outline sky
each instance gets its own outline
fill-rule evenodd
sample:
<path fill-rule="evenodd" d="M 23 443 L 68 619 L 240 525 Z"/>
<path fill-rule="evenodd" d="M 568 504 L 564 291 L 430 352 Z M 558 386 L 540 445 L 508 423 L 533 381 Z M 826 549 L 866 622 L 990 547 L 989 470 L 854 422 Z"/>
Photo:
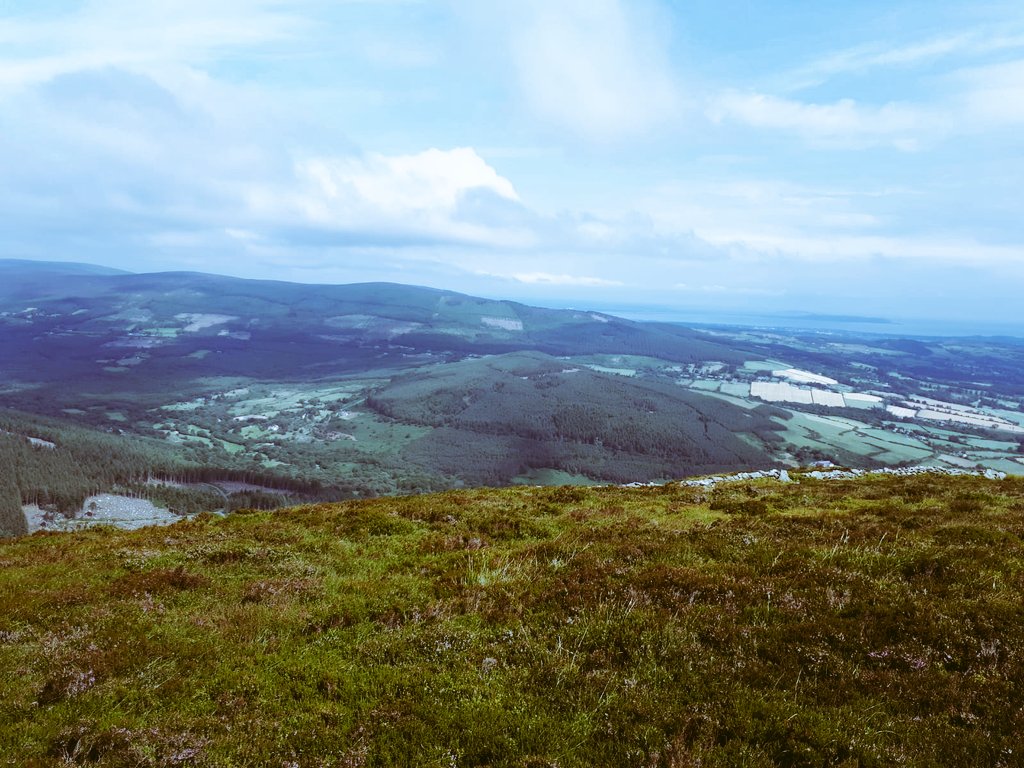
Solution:
<path fill-rule="evenodd" d="M 1024 327 L 1024 4 L 1013 2 L 753 0 L 219 0 L 0 0 L 0 257 L 91 262 L 135 271 L 188 270 L 308 282 L 395 281 L 556 306 L 648 307 L 667 316 L 794 312 L 932 319 L 947 324 Z"/>

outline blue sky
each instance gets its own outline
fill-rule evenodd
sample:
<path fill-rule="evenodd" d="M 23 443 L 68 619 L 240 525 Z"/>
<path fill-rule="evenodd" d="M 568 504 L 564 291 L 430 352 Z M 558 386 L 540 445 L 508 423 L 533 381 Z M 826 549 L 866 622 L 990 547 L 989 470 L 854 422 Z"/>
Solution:
<path fill-rule="evenodd" d="M 1020 324 L 1024 273 L 1024 7 L 1018 2 L 796 2 L 612 0 L 296 0 L 20 1 L 0 3 L 0 240 L 6 257 L 85 261 L 135 270 L 187 269 L 312 282 L 391 280 L 558 305 L 658 305 L 686 313 L 790 310 Z"/>

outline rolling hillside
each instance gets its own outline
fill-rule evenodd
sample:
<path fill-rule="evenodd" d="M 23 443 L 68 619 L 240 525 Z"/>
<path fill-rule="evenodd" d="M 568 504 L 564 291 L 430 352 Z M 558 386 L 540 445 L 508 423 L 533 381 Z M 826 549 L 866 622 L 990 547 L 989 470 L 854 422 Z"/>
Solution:
<path fill-rule="evenodd" d="M 0 291 L 0 358 L 9 377 L 34 381 L 61 381 L 74 374 L 93 386 L 112 388 L 125 381 L 151 390 L 156 380 L 225 375 L 295 379 L 409 366 L 411 355 L 460 356 L 530 350 L 556 355 L 609 353 L 656 354 L 663 359 L 684 362 L 712 359 L 740 362 L 744 355 L 702 333 L 681 328 L 645 325 L 597 313 L 536 308 L 508 301 L 493 301 L 440 290 L 392 284 L 315 285 L 242 279 L 196 273 L 95 274 L 74 265 L 65 273 L 60 265 L 0 261 L 4 284 Z"/>

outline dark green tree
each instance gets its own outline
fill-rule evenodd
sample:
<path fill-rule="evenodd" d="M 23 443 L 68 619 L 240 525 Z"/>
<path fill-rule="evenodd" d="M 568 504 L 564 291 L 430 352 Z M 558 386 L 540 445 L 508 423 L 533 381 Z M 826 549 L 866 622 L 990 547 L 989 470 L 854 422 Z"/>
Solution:
<path fill-rule="evenodd" d="M 20 494 L 9 476 L 5 473 L 0 479 L 0 538 L 24 535 L 28 533 L 27 521 L 23 513 Z"/>

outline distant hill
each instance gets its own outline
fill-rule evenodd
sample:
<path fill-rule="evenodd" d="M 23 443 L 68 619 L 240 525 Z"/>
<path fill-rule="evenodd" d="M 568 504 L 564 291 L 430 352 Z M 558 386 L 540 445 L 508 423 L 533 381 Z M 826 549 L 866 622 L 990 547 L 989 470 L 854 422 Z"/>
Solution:
<path fill-rule="evenodd" d="M 76 375 L 105 378 L 95 360 L 110 348 L 151 350 L 152 362 L 133 373 L 167 376 L 196 375 L 301 376 L 366 370 L 403 362 L 408 353 L 435 352 L 459 356 L 532 350 L 554 355 L 609 353 L 648 354 L 685 362 L 712 359 L 741 363 L 743 354 L 706 334 L 672 326 L 650 326 L 599 313 L 543 309 L 512 302 L 477 298 L 449 291 L 387 283 L 316 285 L 243 279 L 197 273 L 114 274 L 73 264 L 0 261 L 5 278 L 0 308 L 10 318 L 0 341 L 0 352 L 16 376 L 20 365 L 34 377 L 67 377 L 71 365 Z M 189 363 L 188 355 L 203 349 L 208 354 L 201 364 Z"/>
<path fill-rule="evenodd" d="M 167 528 L 38 535 L 0 544 L 0 750 L 10 765 L 256 765 L 727 766 L 1008 766 L 1018 764 L 1024 707 L 1024 610 L 1020 598 L 1024 556 L 1024 481 L 926 475 L 823 482 L 792 474 L 799 482 L 733 482 L 709 490 L 673 484 L 654 488 L 531 488 L 469 491 L 193 519 Z"/>
<path fill-rule="evenodd" d="M 28 275 L 43 273 L 57 275 L 123 275 L 132 273 L 126 271 L 94 264 L 66 261 L 43 261 L 23 259 L 0 259 L 0 273 L 7 275 L 18 273 Z"/>
<path fill-rule="evenodd" d="M 56 285 L 58 291 L 69 290 L 75 281 L 83 277 L 125 275 L 130 274 L 123 271 L 91 264 L 71 262 L 53 262 L 11 259 L 0 259 L 0 301 L 17 301 L 51 294 Z"/>

